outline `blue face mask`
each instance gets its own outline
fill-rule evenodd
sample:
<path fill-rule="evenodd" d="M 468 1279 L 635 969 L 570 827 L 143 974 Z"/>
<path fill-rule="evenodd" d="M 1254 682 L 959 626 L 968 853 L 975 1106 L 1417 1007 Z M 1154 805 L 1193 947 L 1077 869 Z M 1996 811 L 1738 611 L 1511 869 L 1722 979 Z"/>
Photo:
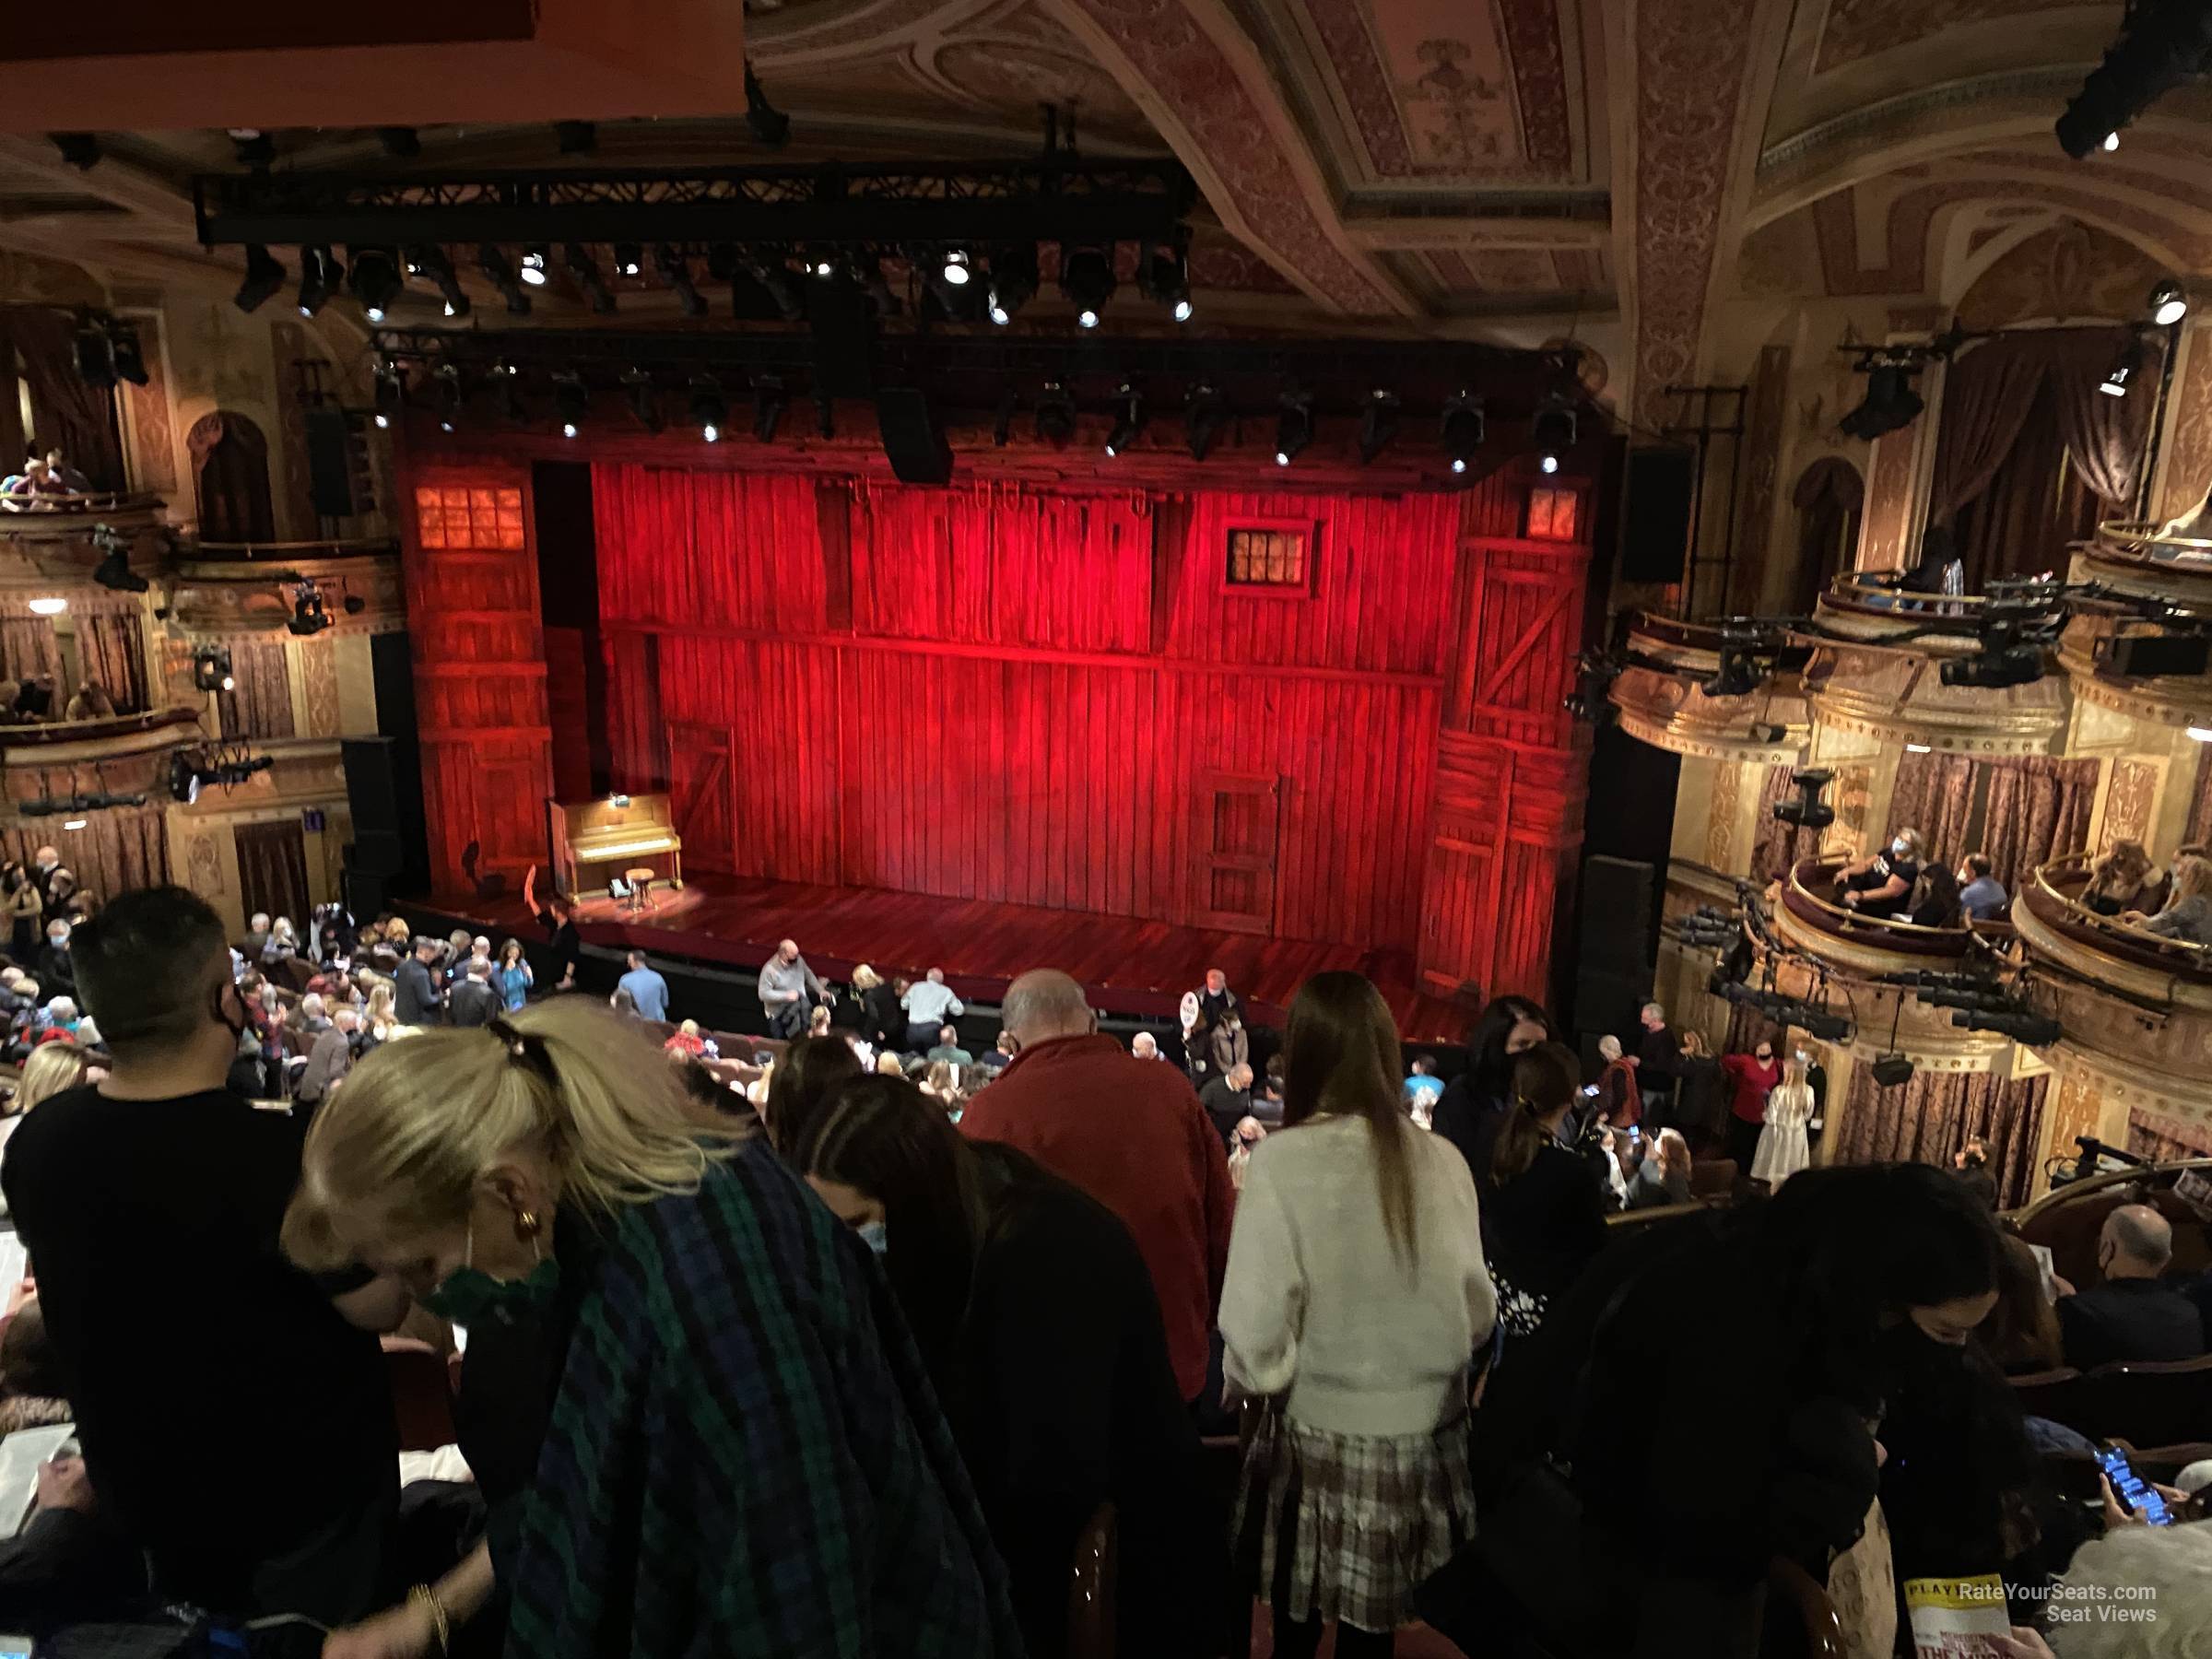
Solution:
<path fill-rule="evenodd" d="M 863 1224 L 854 1230 L 857 1235 L 877 1257 L 882 1257 L 888 1251 L 888 1226 L 884 1220 L 878 1219 Z"/>

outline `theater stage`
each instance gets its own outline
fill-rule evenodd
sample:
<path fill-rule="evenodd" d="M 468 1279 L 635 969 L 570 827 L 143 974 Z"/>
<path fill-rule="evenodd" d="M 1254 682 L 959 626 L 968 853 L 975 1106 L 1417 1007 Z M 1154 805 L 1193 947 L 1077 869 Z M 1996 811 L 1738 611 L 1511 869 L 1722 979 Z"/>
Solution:
<path fill-rule="evenodd" d="M 1367 973 L 1382 991 L 1404 1037 L 1418 1041 L 1458 1042 L 1470 1017 L 1455 1004 L 1418 994 L 1408 956 L 1077 912 L 866 888 L 830 887 L 705 875 L 677 892 L 656 893 L 654 908 L 633 913 L 600 898 L 580 905 L 577 924 L 587 946 L 630 947 L 716 966 L 758 969 L 783 937 L 794 938 L 817 973 L 842 982 L 854 964 L 865 961 L 886 977 L 915 977 L 935 965 L 962 997 L 995 1003 L 1014 975 L 1036 966 L 1060 967 L 1082 981 L 1100 1012 L 1172 1020 L 1182 992 L 1198 986 L 1207 968 L 1221 967 L 1254 1022 L 1277 1026 L 1302 981 L 1324 969 L 1352 969 Z M 446 892 L 426 902 L 489 934 L 543 939 L 516 893 L 490 901 Z"/>

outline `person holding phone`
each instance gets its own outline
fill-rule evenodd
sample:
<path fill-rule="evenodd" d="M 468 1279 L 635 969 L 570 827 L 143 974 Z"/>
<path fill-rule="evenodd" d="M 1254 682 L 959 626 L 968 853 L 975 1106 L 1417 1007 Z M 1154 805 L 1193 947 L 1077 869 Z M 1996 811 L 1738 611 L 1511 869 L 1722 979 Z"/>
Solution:
<path fill-rule="evenodd" d="M 1564 1044 L 1547 1041 L 1516 1058 L 1512 1074 L 1513 1105 L 1489 1159 L 1489 1179 L 1481 1189 L 1485 1254 L 1497 1293 L 1500 1322 L 1512 1338 L 1534 1336 L 1552 1300 L 1571 1285 L 1605 1242 L 1605 1202 L 1587 1161 L 1561 1144 L 1561 1133 L 1581 1090 L 1580 1063 Z"/>

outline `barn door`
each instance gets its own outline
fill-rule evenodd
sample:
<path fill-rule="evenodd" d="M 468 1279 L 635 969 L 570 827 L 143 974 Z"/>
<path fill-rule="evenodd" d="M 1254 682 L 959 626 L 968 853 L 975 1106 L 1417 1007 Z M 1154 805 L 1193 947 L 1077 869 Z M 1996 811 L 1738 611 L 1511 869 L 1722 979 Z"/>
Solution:
<path fill-rule="evenodd" d="M 1469 837 L 1464 825 L 1441 824 L 1432 843 L 1425 891 L 1427 898 L 1418 960 L 1420 987 L 1428 995 L 1451 998 L 1468 983 L 1486 985 L 1492 972 L 1497 927 L 1492 878 L 1494 849 Z"/>
<path fill-rule="evenodd" d="M 724 725 L 672 722 L 667 725 L 671 811 L 688 865 L 724 873 L 734 871 L 735 779 L 730 730 Z"/>
<path fill-rule="evenodd" d="M 1275 882 L 1279 806 L 1278 778 L 1210 772 L 1200 779 L 1198 796 L 1200 818 L 1196 836 L 1198 895 L 1194 909 L 1199 925 L 1247 933 L 1272 934 L 1275 930 Z"/>

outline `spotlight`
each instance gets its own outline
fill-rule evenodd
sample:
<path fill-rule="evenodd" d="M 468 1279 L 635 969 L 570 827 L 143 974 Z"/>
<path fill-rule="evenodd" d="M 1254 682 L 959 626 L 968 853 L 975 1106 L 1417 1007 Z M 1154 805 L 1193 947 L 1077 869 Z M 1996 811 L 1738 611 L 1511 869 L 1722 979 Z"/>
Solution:
<path fill-rule="evenodd" d="M 373 424 L 380 429 L 389 429 L 405 411 L 405 384 L 398 366 L 388 359 L 379 363 L 374 372 L 376 410 L 373 416 Z"/>
<path fill-rule="evenodd" d="M 1943 686 L 1980 688 L 2003 688 L 2035 683 L 2045 676 L 2044 653 L 2039 644 L 2017 643 L 1984 650 L 1974 655 L 1943 660 L 1938 673 Z"/>
<path fill-rule="evenodd" d="M 66 598 L 56 596 L 43 596 L 30 599 L 27 602 L 28 607 L 34 616 L 52 617 L 65 614 L 69 607 Z"/>
<path fill-rule="evenodd" d="M 465 291 L 461 286 L 454 269 L 441 246 L 430 245 L 415 249 L 410 255 L 410 266 L 415 273 L 427 277 L 439 288 L 444 300 L 444 315 L 449 318 L 464 317 L 469 313 L 471 302 Z"/>
<path fill-rule="evenodd" d="M 103 153 L 96 134 L 81 132 L 49 134 L 49 137 L 55 146 L 65 162 L 82 171 L 88 171 L 99 162 Z"/>
<path fill-rule="evenodd" d="M 635 242 L 616 243 L 613 250 L 613 264 L 616 275 L 627 278 L 634 278 L 642 275 L 642 246 Z"/>
<path fill-rule="evenodd" d="M 199 767 L 195 765 L 186 750 L 172 751 L 170 765 L 170 791 L 173 799 L 180 803 L 189 805 L 196 801 L 206 780 Z"/>
<path fill-rule="evenodd" d="M 316 315 L 327 300 L 339 277 L 336 262 L 326 246 L 307 246 L 300 249 L 300 274 L 298 293 L 298 307 L 300 316 L 311 318 Z"/>
<path fill-rule="evenodd" d="M 246 252 L 246 266 L 243 280 L 234 295 L 234 304 L 243 312 L 251 313 L 283 288 L 286 276 L 285 267 L 262 244 L 250 244 Z"/>
<path fill-rule="evenodd" d="M 1385 388 L 1377 387 L 1371 391 L 1362 408 L 1358 435 L 1358 449 L 1362 465 L 1372 463 L 1394 440 L 1399 430 L 1400 401 L 1395 394 Z"/>
<path fill-rule="evenodd" d="M 1563 393 L 1556 391 L 1547 395 L 1538 408 L 1532 423 L 1532 438 L 1538 454 L 1540 470 L 1547 475 L 1556 474 L 1559 469 L 1562 453 L 1575 446 L 1579 433 L 1579 417 L 1573 402 Z"/>
<path fill-rule="evenodd" d="M 563 258 L 566 267 L 586 295 L 593 311 L 601 315 L 612 314 L 617 310 L 617 301 L 598 265 L 583 244 L 571 241 L 564 246 Z"/>
<path fill-rule="evenodd" d="M 376 128 L 378 137 L 386 154 L 395 159 L 414 159 L 420 154 L 421 147 L 417 130 L 410 126 L 388 126 Z"/>
<path fill-rule="evenodd" d="M 276 159 L 276 146 L 270 135 L 261 129 L 233 128 L 227 131 L 233 143 L 235 158 L 240 165 L 257 170 L 266 170 Z"/>
<path fill-rule="evenodd" d="M 500 247 L 492 243 L 484 243 L 478 249 L 478 268 L 501 295 L 510 314 L 523 317 L 530 314 L 533 301 L 523 282 L 529 276 L 527 271 L 519 274 Z M 536 280 L 543 282 L 542 269 Z"/>
<path fill-rule="evenodd" d="M 465 394 L 458 365 L 449 362 L 439 365 L 432 374 L 435 400 L 439 410 L 441 430 L 449 433 L 454 431 L 465 399 Z"/>
<path fill-rule="evenodd" d="M 2120 147 L 2120 134 L 2115 131 L 2106 135 L 2100 147 L 2107 153 L 2116 152 Z"/>
<path fill-rule="evenodd" d="M 922 276 L 925 301 L 950 322 L 964 323 L 979 322 L 987 312 L 988 299 L 984 285 L 974 280 L 975 271 L 970 253 L 962 249 L 946 249 L 940 253 L 924 247 L 911 254 L 912 267 Z"/>
<path fill-rule="evenodd" d="M 2126 397 L 2134 380 L 2140 371 L 2143 360 L 2142 344 L 2139 338 L 2130 337 L 2098 389 L 2104 394 L 2115 397 Z"/>
<path fill-rule="evenodd" d="M 659 433 L 664 424 L 656 388 L 650 371 L 640 366 L 627 370 L 620 378 L 637 420 L 650 432 Z"/>
<path fill-rule="evenodd" d="M 194 653 L 194 684 L 203 693 L 234 689 L 231 653 L 227 647 L 211 643 L 198 646 Z"/>
<path fill-rule="evenodd" d="M 1073 436 L 1077 424 L 1077 408 L 1074 401 L 1061 382 L 1053 381 L 1045 383 L 1038 400 L 1034 419 L 1036 435 L 1057 447 L 1065 446 Z"/>
<path fill-rule="evenodd" d="M 1312 395 L 1300 388 L 1285 391 L 1279 399 L 1275 459 L 1278 466 L 1288 467 L 1310 443 L 1314 433 Z"/>
<path fill-rule="evenodd" d="M 770 106 L 760 83 L 748 60 L 745 68 L 746 121 L 754 137 L 767 147 L 779 147 L 788 141 L 791 118 Z"/>
<path fill-rule="evenodd" d="M 541 245 L 526 249 L 520 263 L 519 275 L 523 282 L 533 287 L 544 287 L 548 280 L 548 251 Z"/>
<path fill-rule="evenodd" d="M 1115 290 L 1116 284 L 1111 246 L 1064 246 L 1060 283 L 1065 295 L 1077 309 L 1077 323 L 1086 329 L 1098 327 L 1102 311 Z"/>
<path fill-rule="evenodd" d="M 753 377 L 752 387 L 755 407 L 754 430 L 757 441 L 772 443 L 780 422 L 788 406 L 788 396 L 780 376 L 763 373 Z"/>
<path fill-rule="evenodd" d="M 335 625 L 328 614 L 317 582 L 312 578 L 300 578 L 295 585 L 293 613 L 286 625 L 289 632 L 298 637 L 311 637 Z"/>
<path fill-rule="evenodd" d="M 689 410 L 691 421 L 700 427 L 702 440 L 710 443 L 718 442 L 727 421 L 727 406 L 719 383 L 712 374 L 702 373 L 691 379 L 689 390 Z"/>
<path fill-rule="evenodd" d="M 1861 403 L 1839 420 L 1838 429 L 1847 436 L 1868 441 L 1909 425 L 1924 410 L 1924 400 L 1911 383 L 1912 366 L 1902 363 L 1886 363 L 1877 360 L 1868 370 L 1867 390 Z"/>
<path fill-rule="evenodd" d="M 808 254 L 806 262 L 807 270 L 817 280 L 829 281 L 837 274 L 837 261 L 832 252 L 826 250 L 818 250 Z"/>
<path fill-rule="evenodd" d="M 1009 243 L 997 246 L 992 251 L 990 277 L 987 289 L 989 316 L 994 324 L 1006 325 L 1035 293 L 1039 283 L 1035 245 L 1028 243 Z"/>
<path fill-rule="evenodd" d="M 2162 281 L 2153 288 L 2149 300 L 2152 320 L 2159 326 L 2170 326 L 2179 323 L 2187 313 L 2189 303 L 2186 294 L 2179 283 L 2170 278 Z"/>
<path fill-rule="evenodd" d="M 356 300 L 362 305 L 365 316 L 372 324 L 383 323 L 388 307 L 402 292 L 402 281 L 394 254 L 384 248 L 351 248 L 347 284 Z"/>
<path fill-rule="evenodd" d="M 1969 1009 L 1952 1013 L 1950 1023 L 1955 1028 L 1973 1031 L 1993 1031 L 2008 1037 L 2023 1047 L 2046 1048 L 2059 1041 L 2065 1033 L 2059 1022 L 2026 1008 L 1984 1011 Z"/>
<path fill-rule="evenodd" d="M 1910 1080 L 1914 1073 L 1914 1064 L 1901 1053 L 1892 1053 L 1880 1056 L 1871 1063 L 1869 1069 L 1871 1077 L 1879 1088 L 1886 1088 L 1897 1087 Z"/>
<path fill-rule="evenodd" d="M 948 249 L 943 256 L 941 274 L 944 282 L 954 287 L 967 286 L 970 282 L 972 275 L 969 254 L 964 250 Z"/>
<path fill-rule="evenodd" d="M 1833 772 L 1821 768 L 1793 771 L 1790 782 L 1798 793 L 1797 800 L 1778 802 L 1771 809 L 1773 818 L 1803 830 L 1821 830 L 1832 824 L 1835 818 L 1834 809 L 1820 799 L 1821 793 L 1833 780 Z"/>
<path fill-rule="evenodd" d="M 488 379 L 498 410 L 505 420 L 520 424 L 524 418 L 520 389 L 520 371 L 511 362 L 503 360 L 492 365 Z"/>
<path fill-rule="evenodd" d="M 1445 405 L 1440 419 L 1440 441 L 1454 475 L 1466 473 L 1471 459 L 1486 440 L 1485 410 L 1481 400 L 1464 388 Z"/>
<path fill-rule="evenodd" d="M 1138 271 L 1139 290 L 1167 309 L 1177 323 L 1187 323 L 1194 314 L 1188 286 L 1186 259 L 1181 246 L 1162 244 L 1151 248 L 1141 257 Z"/>
<path fill-rule="evenodd" d="M 1700 682 L 1700 689 L 1706 698 L 1738 698 L 1750 695 L 1763 683 L 1765 677 L 1755 655 L 1744 649 L 1743 643 L 1724 632 L 1716 674 Z"/>
<path fill-rule="evenodd" d="M 2205 72 L 2212 58 L 2212 15 L 2199 0 L 2139 0 L 2126 7 L 2119 36 L 2057 119 L 2054 130 L 2065 153 L 2078 160 L 2100 146 L 2165 94 Z"/>
<path fill-rule="evenodd" d="M 1130 381 L 1124 380 L 1115 394 L 1117 417 L 1105 444 L 1105 453 L 1109 458 L 1120 456 L 1136 439 L 1147 421 L 1143 400 Z"/>
<path fill-rule="evenodd" d="M 1215 445 L 1229 418 L 1227 405 L 1220 392 L 1207 382 L 1202 381 L 1191 392 L 1185 417 L 1185 443 L 1194 461 L 1203 462 Z"/>
<path fill-rule="evenodd" d="M 708 310 L 706 301 L 692 281 L 688 262 L 676 248 L 665 244 L 656 249 L 655 259 L 656 273 L 676 297 L 684 316 L 694 319 L 705 317 Z"/>
<path fill-rule="evenodd" d="M 80 318 L 75 333 L 75 358 L 78 375 L 91 386 L 112 389 L 116 383 L 117 375 L 111 333 L 100 321 L 88 314 Z"/>
<path fill-rule="evenodd" d="M 556 122 L 554 125 L 559 153 L 562 155 L 589 154 L 596 148 L 595 123 L 588 121 L 570 120 Z"/>
<path fill-rule="evenodd" d="M 139 386 L 148 385 L 149 375 L 145 364 L 138 335 L 134 324 L 112 321 L 109 330 L 109 342 L 112 359 L 117 379 Z"/>
<path fill-rule="evenodd" d="M 574 439 L 589 416 L 589 390 L 581 374 L 572 369 L 555 372 L 552 377 L 555 414 L 564 438 Z"/>
<path fill-rule="evenodd" d="M 784 321 L 798 321 L 805 315 L 804 293 L 787 265 L 779 260 L 772 263 L 757 263 L 748 268 L 752 277 L 766 292 Z"/>
<path fill-rule="evenodd" d="M 130 542 L 108 525 L 95 525 L 90 538 L 101 556 L 91 573 L 96 583 L 112 591 L 133 593 L 147 593 L 149 584 L 147 579 L 132 571 L 129 564 Z"/>

